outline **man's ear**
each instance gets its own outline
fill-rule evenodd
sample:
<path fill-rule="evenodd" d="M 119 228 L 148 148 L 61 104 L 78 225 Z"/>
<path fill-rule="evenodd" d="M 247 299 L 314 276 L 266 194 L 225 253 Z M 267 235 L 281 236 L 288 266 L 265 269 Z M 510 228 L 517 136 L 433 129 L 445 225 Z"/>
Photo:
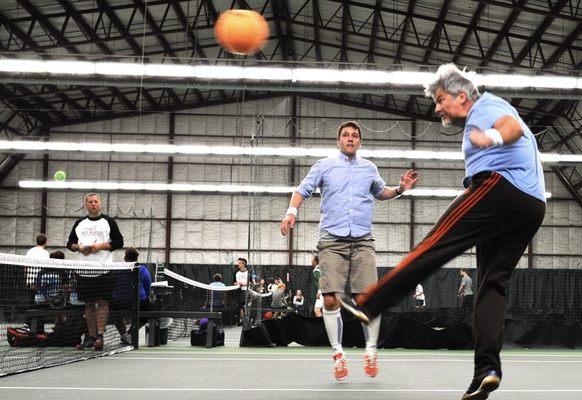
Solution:
<path fill-rule="evenodd" d="M 468 99 L 467 93 L 463 91 L 461 91 L 457 96 L 459 103 L 464 104 Z"/>

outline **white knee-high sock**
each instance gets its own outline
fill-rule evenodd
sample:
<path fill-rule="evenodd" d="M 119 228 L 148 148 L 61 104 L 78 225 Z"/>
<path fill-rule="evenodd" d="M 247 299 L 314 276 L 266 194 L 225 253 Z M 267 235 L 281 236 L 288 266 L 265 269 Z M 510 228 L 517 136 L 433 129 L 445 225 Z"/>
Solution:
<path fill-rule="evenodd" d="M 340 309 L 339 308 L 335 310 L 329 310 L 323 309 L 323 319 L 329 341 L 333 349 L 335 354 L 343 353 L 342 343 L 343 325 L 343 321 L 341 315 Z"/>
<path fill-rule="evenodd" d="M 376 318 L 372 319 L 368 325 L 362 324 L 366 345 L 366 352 L 376 352 L 377 348 L 377 343 L 379 335 L 381 317 L 377 316 Z"/>

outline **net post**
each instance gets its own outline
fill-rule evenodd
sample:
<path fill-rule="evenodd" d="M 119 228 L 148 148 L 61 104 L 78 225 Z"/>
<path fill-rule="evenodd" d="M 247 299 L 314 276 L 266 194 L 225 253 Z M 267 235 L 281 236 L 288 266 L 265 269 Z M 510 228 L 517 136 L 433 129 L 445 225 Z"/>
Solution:
<path fill-rule="evenodd" d="M 133 278 L 134 300 L 134 311 L 132 315 L 132 333 L 131 331 L 132 343 L 134 349 L 139 349 L 139 336 L 140 304 L 139 292 L 140 282 L 140 264 L 136 262 L 135 267 L 132 271 Z"/>

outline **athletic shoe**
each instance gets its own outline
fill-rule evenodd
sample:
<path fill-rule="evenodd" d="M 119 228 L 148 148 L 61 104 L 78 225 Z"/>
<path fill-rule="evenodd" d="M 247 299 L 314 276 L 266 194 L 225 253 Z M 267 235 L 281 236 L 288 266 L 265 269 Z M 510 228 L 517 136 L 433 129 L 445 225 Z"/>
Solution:
<path fill-rule="evenodd" d="M 124 344 L 131 345 L 132 343 L 132 338 L 130 333 L 126 333 L 122 335 L 121 336 L 121 342 Z"/>
<path fill-rule="evenodd" d="M 493 370 L 488 371 L 484 377 L 475 378 L 466 393 L 463 395 L 462 400 L 484 400 L 488 398 L 490 393 L 494 391 L 499 387 L 501 378 L 497 372 Z"/>
<path fill-rule="evenodd" d="M 83 342 L 77 346 L 77 349 L 82 350 L 89 350 L 94 348 L 95 343 L 95 339 L 93 338 L 85 338 Z"/>
<path fill-rule="evenodd" d="M 94 346 L 95 350 L 100 351 L 103 349 L 104 344 L 103 335 L 99 334 L 95 337 Z"/>
<path fill-rule="evenodd" d="M 343 354 L 344 353 L 339 353 L 333 356 L 334 362 L 334 366 L 333 368 L 334 372 L 334 376 L 336 380 L 341 381 L 345 380 L 347 378 L 349 371 L 347 367 L 347 361 Z"/>
<path fill-rule="evenodd" d="M 347 311 L 354 315 L 356 318 L 366 325 L 369 324 L 372 318 L 367 311 L 362 307 L 357 305 L 351 297 L 343 293 L 340 297 L 341 306 Z"/>
<path fill-rule="evenodd" d="M 364 357 L 364 369 L 365 375 L 371 378 L 373 378 L 377 376 L 378 372 L 378 360 L 377 353 L 367 353 L 367 351 Z"/>

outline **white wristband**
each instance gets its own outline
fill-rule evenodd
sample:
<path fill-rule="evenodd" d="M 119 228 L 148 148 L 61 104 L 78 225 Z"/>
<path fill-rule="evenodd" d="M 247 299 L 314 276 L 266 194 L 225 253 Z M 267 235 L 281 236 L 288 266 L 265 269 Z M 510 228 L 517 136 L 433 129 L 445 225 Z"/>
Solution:
<path fill-rule="evenodd" d="M 492 128 L 493 129 L 488 129 L 484 131 L 485 135 L 493 140 L 493 145 L 491 146 L 496 147 L 503 146 L 504 142 L 500 132 L 496 129 Z"/>
<path fill-rule="evenodd" d="M 294 215 L 292 216 L 297 217 L 298 211 L 299 210 L 295 207 L 290 206 L 287 211 L 286 214 L 287 215 Z"/>

